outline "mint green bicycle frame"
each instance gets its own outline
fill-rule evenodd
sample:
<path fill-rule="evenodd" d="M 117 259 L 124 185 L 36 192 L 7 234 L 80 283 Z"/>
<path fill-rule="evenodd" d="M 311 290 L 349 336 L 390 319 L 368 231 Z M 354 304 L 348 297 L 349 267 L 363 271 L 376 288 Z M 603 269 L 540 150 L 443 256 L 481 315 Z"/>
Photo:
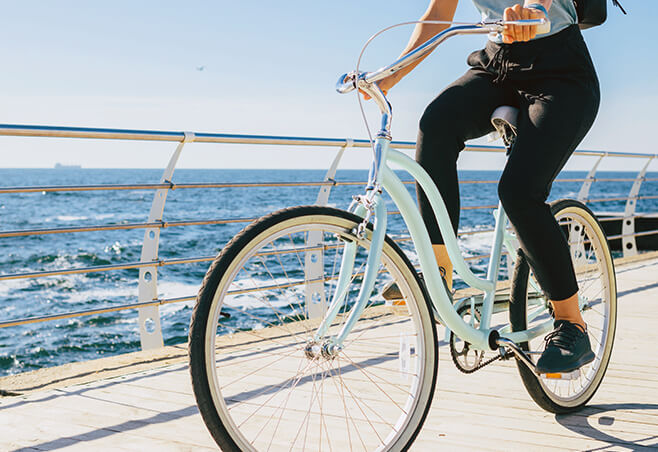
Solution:
<path fill-rule="evenodd" d="M 391 139 L 390 134 L 391 108 L 385 96 L 375 82 L 407 65 L 426 54 L 448 37 L 458 34 L 488 33 L 501 30 L 504 22 L 492 23 L 452 27 L 445 30 L 414 51 L 387 67 L 373 73 L 347 74 L 341 77 L 337 88 L 339 92 L 348 92 L 358 87 L 373 98 L 382 112 L 382 127 L 374 144 L 374 157 L 366 193 L 355 206 L 354 213 L 368 221 L 371 216 L 374 220 L 372 233 L 363 228 L 363 233 L 370 234 L 370 248 L 358 297 L 342 329 L 336 337 L 330 339 L 334 346 L 340 347 L 363 312 L 372 293 L 380 265 L 387 222 L 387 210 L 381 194 L 384 189 L 388 193 L 399 210 L 408 229 L 419 259 L 428 293 L 442 322 L 460 338 L 480 350 L 497 349 L 496 341 L 492 339 L 491 324 L 503 245 L 514 254 L 513 237 L 506 231 L 507 217 L 500 203 L 495 214 L 495 229 L 486 279 L 477 277 L 465 262 L 458 245 L 444 201 L 427 172 L 415 160 L 400 152 L 390 148 Z M 397 166 L 406 171 L 418 182 L 429 199 L 454 269 L 467 285 L 483 291 L 484 295 L 479 328 L 475 328 L 462 319 L 453 305 L 442 281 L 432 248 L 430 238 L 414 200 L 389 164 Z M 344 247 L 340 271 L 332 300 L 314 339 L 321 342 L 344 303 L 348 285 L 351 281 L 356 251 L 356 242 L 347 242 Z M 499 335 L 516 343 L 527 342 L 552 330 L 552 319 L 530 329 L 511 333 L 508 327 L 498 330 Z"/>

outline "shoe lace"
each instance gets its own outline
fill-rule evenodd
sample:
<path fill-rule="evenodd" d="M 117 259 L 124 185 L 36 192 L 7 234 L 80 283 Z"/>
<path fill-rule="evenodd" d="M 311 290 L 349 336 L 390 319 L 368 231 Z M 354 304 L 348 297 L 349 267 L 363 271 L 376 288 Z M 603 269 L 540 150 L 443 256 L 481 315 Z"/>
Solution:
<path fill-rule="evenodd" d="M 553 345 L 565 350 L 569 350 L 573 348 L 575 342 L 578 337 L 583 334 L 578 327 L 568 322 L 563 322 L 558 325 L 556 329 L 545 337 L 546 346 Z"/>

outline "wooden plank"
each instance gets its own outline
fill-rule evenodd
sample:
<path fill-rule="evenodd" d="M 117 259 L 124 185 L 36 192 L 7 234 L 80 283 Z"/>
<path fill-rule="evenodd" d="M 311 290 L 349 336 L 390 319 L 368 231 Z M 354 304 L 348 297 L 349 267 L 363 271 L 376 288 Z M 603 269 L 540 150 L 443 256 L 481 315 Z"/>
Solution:
<path fill-rule="evenodd" d="M 128 436 L 127 440 L 133 437 L 140 437 L 155 440 L 166 439 L 177 444 L 212 448 L 214 443 L 207 432 L 194 405 L 165 412 L 151 411 L 144 407 L 136 408 L 120 402 L 113 401 L 109 403 L 94 396 L 86 397 L 77 396 L 62 396 L 55 401 L 59 403 L 41 404 L 34 406 L 23 406 L 21 410 L 15 409 L 10 412 L 15 423 L 21 418 L 30 423 L 45 424 L 54 419 L 79 429 L 72 436 L 79 440 L 87 439 L 91 436 L 106 437 Z M 195 417 L 193 421 L 186 421 L 188 417 Z M 177 426 L 172 432 L 172 424 Z"/>

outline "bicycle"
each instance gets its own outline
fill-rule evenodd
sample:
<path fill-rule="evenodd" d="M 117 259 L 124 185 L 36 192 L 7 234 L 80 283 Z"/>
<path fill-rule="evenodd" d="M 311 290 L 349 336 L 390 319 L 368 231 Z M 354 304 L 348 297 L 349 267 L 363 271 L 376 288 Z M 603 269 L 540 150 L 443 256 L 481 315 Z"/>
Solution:
<path fill-rule="evenodd" d="M 428 413 L 436 383 L 438 364 L 437 321 L 452 331 L 450 347 L 455 364 L 464 372 L 472 372 L 494 361 L 515 357 L 520 375 L 531 397 L 544 409 L 556 413 L 575 411 L 587 403 L 600 385 L 610 358 L 616 323 L 616 283 L 613 263 L 604 233 L 592 211 L 577 201 L 563 199 L 551 206 L 568 240 L 580 287 L 579 300 L 597 356 L 593 363 L 569 374 L 537 375 L 533 359 L 542 337 L 553 328 L 550 305 L 534 279 L 522 252 L 517 253 L 509 296 L 496 295 L 503 247 L 513 256 L 518 248 L 500 203 L 495 213 L 495 231 L 486 279 L 474 275 L 462 256 L 443 201 L 427 173 L 411 157 L 390 148 L 391 106 L 375 82 L 423 56 L 452 35 L 501 32 L 506 21 L 455 26 L 441 32 L 420 47 L 390 65 L 372 73 L 354 72 L 341 76 L 336 89 L 343 94 L 359 88 L 372 97 L 382 113 L 382 128 L 374 143 L 374 157 L 365 194 L 357 196 L 348 211 L 319 206 L 301 206 L 282 210 L 260 218 L 234 237 L 213 262 L 204 279 L 192 317 L 189 338 L 190 368 L 194 393 L 204 421 L 221 450 L 303 449 L 363 450 L 405 450 L 412 444 Z M 430 199 L 454 268 L 467 285 L 484 293 L 453 302 L 441 279 L 428 235 L 412 197 L 389 165 L 398 165 L 418 181 Z M 411 236 L 425 281 L 421 281 L 409 258 L 386 233 L 387 212 L 382 193 L 387 192 L 399 210 Z M 513 108 L 504 106 L 492 119 L 510 150 L 515 136 Z M 376 290 L 393 279 L 402 293 L 400 302 L 386 302 Z M 492 317 L 509 310 L 509 323 L 492 327 Z M 543 24 L 541 20 L 513 22 L 517 24 Z M 485 361 L 484 354 L 493 352 L 497 355 Z"/>

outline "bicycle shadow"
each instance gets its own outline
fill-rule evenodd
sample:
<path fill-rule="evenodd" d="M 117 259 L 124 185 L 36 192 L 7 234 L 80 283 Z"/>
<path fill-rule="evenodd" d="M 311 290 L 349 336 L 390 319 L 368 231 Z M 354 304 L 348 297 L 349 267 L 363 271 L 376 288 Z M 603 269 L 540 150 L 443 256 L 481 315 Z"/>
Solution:
<path fill-rule="evenodd" d="M 556 415 L 555 419 L 559 424 L 577 434 L 586 436 L 594 440 L 610 443 L 608 445 L 587 450 L 590 451 L 607 450 L 611 447 L 620 448 L 626 450 L 637 451 L 658 450 L 658 432 L 651 434 L 636 432 L 630 432 L 622 427 L 615 429 L 614 426 L 618 421 L 628 423 L 630 421 L 615 416 L 615 412 L 623 410 L 632 411 L 637 415 L 642 415 L 643 412 L 650 411 L 655 412 L 647 415 L 655 416 L 658 420 L 658 404 L 640 403 L 621 403 L 617 404 L 609 404 L 591 405 L 576 413 L 564 415 Z M 608 412 L 611 414 L 604 416 L 599 415 Z"/>

